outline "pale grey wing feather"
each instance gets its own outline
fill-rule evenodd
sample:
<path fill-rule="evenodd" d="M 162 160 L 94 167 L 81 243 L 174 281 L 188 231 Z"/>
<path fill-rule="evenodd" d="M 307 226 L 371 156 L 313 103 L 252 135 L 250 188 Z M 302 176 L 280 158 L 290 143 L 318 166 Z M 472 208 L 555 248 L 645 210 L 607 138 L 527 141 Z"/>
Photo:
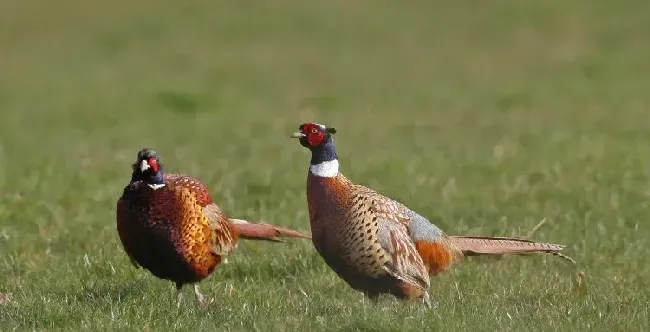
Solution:
<path fill-rule="evenodd" d="M 424 217 L 413 211 L 407 208 L 407 214 L 409 218 L 408 228 L 410 237 L 415 241 L 439 242 L 442 241 L 445 236 L 444 232 Z"/>
<path fill-rule="evenodd" d="M 390 220 L 383 220 L 379 220 L 377 237 L 380 245 L 385 250 L 391 255 L 392 259 L 384 265 L 384 269 L 394 277 L 426 291 L 430 285 L 429 277 L 423 261 L 409 235 L 405 226 Z"/>

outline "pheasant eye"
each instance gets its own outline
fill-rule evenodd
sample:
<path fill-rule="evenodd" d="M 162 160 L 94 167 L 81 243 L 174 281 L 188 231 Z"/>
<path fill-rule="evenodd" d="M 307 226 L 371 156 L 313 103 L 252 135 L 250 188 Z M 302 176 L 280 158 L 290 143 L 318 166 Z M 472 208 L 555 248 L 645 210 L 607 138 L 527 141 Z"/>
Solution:
<path fill-rule="evenodd" d="M 318 130 L 316 128 L 312 128 L 311 133 L 314 134 L 318 133 Z"/>

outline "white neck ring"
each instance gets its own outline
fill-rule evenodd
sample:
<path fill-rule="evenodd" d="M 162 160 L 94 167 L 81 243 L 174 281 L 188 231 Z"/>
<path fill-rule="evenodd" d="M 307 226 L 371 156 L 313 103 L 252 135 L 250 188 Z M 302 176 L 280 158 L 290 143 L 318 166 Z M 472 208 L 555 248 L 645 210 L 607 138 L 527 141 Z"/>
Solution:
<path fill-rule="evenodd" d="M 335 159 L 336 160 L 327 161 L 317 164 L 310 166 L 310 170 L 315 176 L 322 177 L 335 177 L 339 172 L 339 162 Z"/>

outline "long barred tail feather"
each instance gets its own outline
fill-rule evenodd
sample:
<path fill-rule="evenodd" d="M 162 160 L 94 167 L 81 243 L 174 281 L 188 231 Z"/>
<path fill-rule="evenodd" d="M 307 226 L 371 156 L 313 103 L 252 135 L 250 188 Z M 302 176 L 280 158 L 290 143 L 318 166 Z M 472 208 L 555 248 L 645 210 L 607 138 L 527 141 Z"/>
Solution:
<path fill-rule="evenodd" d="M 520 254 L 535 253 L 547 253 L 559 257 L 568 261 L 577 266 L 577 261 L 559 252 L 565 247 L 559 244 L 543 243 L 525 239 L 502 237 L 459 236 L 450 236 L 450 240 L 462 251 L 465 256 L 490 255 Z"/>
<path fill-rule="evenodd" d="M 262 240 L 276 242 L 284 242 L 276 237 L 287 237 L 311 239 L 310 235 L 298 231 L 283 227 L 264 223 L 252 223 L 245 220 L 231 218 L 230 221 L 238 233 L 240 238 L 252 240 Z"/>

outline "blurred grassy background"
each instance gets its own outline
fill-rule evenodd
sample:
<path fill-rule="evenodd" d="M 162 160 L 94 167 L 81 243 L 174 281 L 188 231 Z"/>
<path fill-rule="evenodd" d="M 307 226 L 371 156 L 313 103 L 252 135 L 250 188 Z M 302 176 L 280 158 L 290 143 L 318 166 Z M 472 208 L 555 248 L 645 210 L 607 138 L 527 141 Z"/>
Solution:
<path fill-rule="evenodd" d="M 87 329 L 174 330 L 430 330 L 642 330 L 649 320 L 648 255 L 650 104 L 650 3 L 646 1 L 518 0 L 433 2 L 359 1 L 142 1 L 7 0 L 0 2 L 0 301 L 0 330 Z M 246 242 L 201 287 L 217 301 L 207 308 L 197 308 L 191 296 L 180 311 L 174 309 L 172 285 L 132 267 L 123 253 L 115 229 L 114 205 L 130 176 L 130 165 L 140 147 L 154 147 L 161 155 L 168 171 L 182 171 L 200 178 L 213 190 L 214 198 L 232 216 L 265 220 L 306 230 L 309 226 L 304 191 L 309 153 L 288 137 L 305 120 L 338 127 L 337 145 L 343 171 L 352 179 L 403 202 L 452 234 L 523 236 L 545 217 L 548 222 L 533 236 L 538 240 L 567 243 L 567 253 L 584 264 L 589 293 L 577 297 L 570 292 L 574 271 L 552 257 L 510 257 L 502 260 L 471 259 L 433 280 L 431 293 L 440 306 L 427 312 L 417 303 L 400 303 L 387 296 L 376 308 L 333 275 L 307 241 L 280 245 Z"/>

